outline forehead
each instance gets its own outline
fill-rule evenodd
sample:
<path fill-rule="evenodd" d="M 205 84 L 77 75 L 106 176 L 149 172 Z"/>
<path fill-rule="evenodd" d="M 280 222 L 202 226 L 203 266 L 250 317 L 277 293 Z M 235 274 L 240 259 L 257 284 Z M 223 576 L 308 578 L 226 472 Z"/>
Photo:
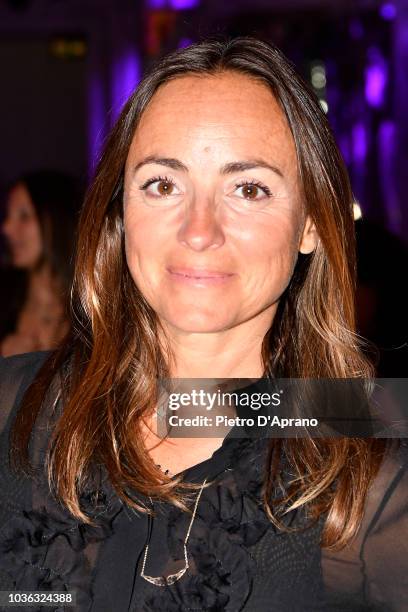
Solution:
<path fill-rule="evenodd" d="M 206 157 L 205 163 L 218 156 L 230 155 L 243 157 L 263 155 L 285 167 L 296 166 L 296 156 L 293 138 L 284 113 L 267 85 L 249 76 L 232 72 L 227 72 L 217 75 L 187 75 L 167 82 L 157 90 L 142 116 L 134 136 L 130 152 L 131 157 L 138 154 L 162 154 L 182 157 L 182 151 L 191 157 L 191 163 Z"/>

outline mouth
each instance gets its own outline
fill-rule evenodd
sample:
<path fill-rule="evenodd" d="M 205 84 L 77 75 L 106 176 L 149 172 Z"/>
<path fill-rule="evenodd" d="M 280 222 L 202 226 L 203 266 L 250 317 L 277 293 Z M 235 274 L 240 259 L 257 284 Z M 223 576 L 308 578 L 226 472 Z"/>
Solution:
<path fill-rule="evenodd" d="M 23 250 L 24 248 L 24 244 L 20 243 L 13 243 L 9 242 L 8 247 L 9 245 L 9 249 L 13 252 L 19 252 Z"/>
<path fill-rule="evenodd" d="M 182 282 L 206 285 L 213 284 L 222 284 L 234 276 L 234 274 L 216 270 L 191 268 L 177 268 L 169 267 L 167 270 L 173 279 Z"/>

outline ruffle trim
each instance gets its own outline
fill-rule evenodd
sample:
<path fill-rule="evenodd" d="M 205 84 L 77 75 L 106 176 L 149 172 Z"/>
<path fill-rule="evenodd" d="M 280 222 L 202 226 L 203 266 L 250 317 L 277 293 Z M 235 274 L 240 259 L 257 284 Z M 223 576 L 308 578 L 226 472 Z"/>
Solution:
<path fill-rule="evenodd" d="M 231 469 L 224 472 L 221 478 L 203 492 L 187 546 L 190 568 L 180 581 L 166 587 L 154 587 L 143 608 L 144 612 L 156 612 L 163 609 L 167 612 L 215 611 L 237 612 L 243 608 L 251 592 L 256 565 L 248 549 L 259 541 L 268 529 L 273 529 L 278 536 L 279 532 L 267 517 L 262 505 L 262 488 L 264 463 L 266 458 L 266 439 L 246 439 L 241 441 L 232 454 Z M 174 552 L 174 560 L 183 559 L 183 544 L 191 516 L 181 514 L 175 507 L 168 512 L 168 549 Z M 295 511 L 285 515 L 281 520 L 287 526 L 292 524 L 296 515 Z"/>
<path fill-rule="evenodd" d="M 257 543 L 268 528 L 276 530 L 262 508 L 261 494 L 266 445 L 266 439 L 241 439 L 234 447 L 227 469 L 214 479 L 213 485 L 203 491 L 187 546 L 190 568 L 179 581 L 168 587 L 152 586 L 145 591 L 149 594 L 144 605 L 143 611 L 189 612 L 195 610 L 237 612 L 244 606 L 251 592 L 256 566 L 247 548 Z M 88 610 L 92 602 L 92 567 L 86 555 L 87 545 L 107 539 L 114 533 L 114 521 L 123 508 L 123 504 L 111 488 L 105 476 L 96 489 L 91 487 L 80 498 L 82 509 L 95 520 L 95 527 L 78 522 L 57 500 L 44 493 L 46 501 L 39 509 L 24 511 L 12 518 L 0 531 L 0 565 L 12 578 L 18 590 L 76 590 L 78 610 Z M 166 510 L 168 518 L 168 545 L 174 560 L 183 559 L 183 544 L 191 516 L 172 506 Z M 284 516 L 283 522 L 290 526 L 297 511 Z"/>
<path fill-rule="evenodd" d="M 104 540 L 112 535 L 114 520 L 123 507 L 121 502 L 104 483 L 96 490 L 92 488 L 85 490 L 80 498 L 81 509 L 94 520 L 95 525 L 89 525 L 77 521 L 59 502 L 44 491 L 44 504 L 37 509 L 23 510 L 4 525 L 0 531 L 0 566 L 12 579 L 17 590 L 67 591 L 76 590 L 76 609 L 85 610 L 89 609 L 92 600 L 90 590 L 92 569 L 85 552 L 88 545 Z M 29 608 L 33 611 L 49 610 L 49 607 L 38 606 Z"/>

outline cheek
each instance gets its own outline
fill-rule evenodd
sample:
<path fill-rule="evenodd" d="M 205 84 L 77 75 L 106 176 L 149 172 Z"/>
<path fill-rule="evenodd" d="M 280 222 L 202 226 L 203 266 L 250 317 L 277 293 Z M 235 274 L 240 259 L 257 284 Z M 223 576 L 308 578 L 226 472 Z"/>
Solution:
<path fill-rule="evenodd" d="M 249 274 L 247 280 L 255 296 L 261 293 L 265 296 L 270 296 L 273 300 L 278 299 L 286 288 L 292 276 L 298 256 L 297 233 L 296 228 L 290 223 L 270 223 L 258 229 L 246 243 L 243 253 Z"/>
<path fill-rule="evenodd" d="M 32 230 L 34 236 L 37 244 L 37 246 L 41 246 L 42 242 L 41 230 L 39 225 L 36 221 Z"/>
<path fill-rule="evenodd" d="M 160 254 L 164 247 L 165 243 L 161 238 L 156 224 L 151 223 L 148 219 L 140 219 L 131 214 L 124 214 L 124 221 L 125 249 L 127 263 L 132 276 L 135 281 L 140 286 L 146 282 L 152 280 L 152 271 L 154 267 L 160 259 Z"/>
<path fill-rule="evenodd" d="M 36 244 L 36 246 L 40 240 L 41 242 L 41 232 L 39 224 L 35 219 L 31 219 L 26 221 L 19 224 L 19 231 L 22 237 L 30 240 L 33 245 Z"/>
<path fill-rule="evenodd" d="M 30 250 L 31 256 L 34 260 L 41 256 L 41 253 L 43 249 L 43 244 L 41 232 L 40 227 L 38 223 L 34 223 L 31 229 L 31 234 L 30 239 L 26 242 L 30 245 Z"/>

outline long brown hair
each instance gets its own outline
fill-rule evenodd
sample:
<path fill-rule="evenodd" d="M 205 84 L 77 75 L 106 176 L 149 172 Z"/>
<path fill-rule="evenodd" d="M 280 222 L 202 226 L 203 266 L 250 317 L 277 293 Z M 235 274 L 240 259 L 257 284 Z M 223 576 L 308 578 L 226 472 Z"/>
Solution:
<path fill-rule="evenodd" d="M 63 385 L 63 412 L 54 429 L 48 454 L 48 478 L 64 504 L 76 518 L 90 522 L 79 506 L 79 493 L 94 461 L 102 463 L 117 494 L 129 504 L 139 507 L 128 493 L 128 487 L 184 507 L 182 492 L 189 484 L 165 478 L 145 451 L 140 429 L 141 417 L 152 412 L 157 404 L 156 378 L 169 376 L 170 347 L 158 346 L 158 318 L 133 282 L 126 264 L 122 211 L 123 175 L 130 144 L 143 111 L 161 84 L 187 74 L 213 75 L 228 71 L 247 74 L 268 86 L 285 113 L 295 142 L 305 206 L 317 228 L 319 242 L 314 254 L 300 257 L 288 288 L 282 297 L 272 327 L 265 336 L 262 349 L 265 371 L 281 377 L 314 378 L 371 377 L 372 369 L 362 353 L 354 329 L 355 247 L 352 194 L 347 173 L 317 98 L 278 49 L 267 43 L 248 36 L 225 40 L 208 40 L 171 53 L 154 66 L 128 101 L 108 139 L 80 217 L 72 301 L 73 330 L 59 350 L 51 354 L 25 398 L 14 428 L 15 463 L 27 466 L 29 436 L 52 378 L 70 358 L 70 368 Z M 280 524 L 277 511 L 285 501 L 295 506 L 307 505 L 312 517 L 327 512 L 322 544 L 331 547 L 342 547 L 356 532 L 361 521 L 366 493 L 383 457 L 385 441 L 369 438 L 271 439 L 264 488 L 264 506 L 273 523 Z M 271 493 L 279 478 L 281 452 L 285 453 L 297 475 L 283 500 L 271 500 Z"/>

